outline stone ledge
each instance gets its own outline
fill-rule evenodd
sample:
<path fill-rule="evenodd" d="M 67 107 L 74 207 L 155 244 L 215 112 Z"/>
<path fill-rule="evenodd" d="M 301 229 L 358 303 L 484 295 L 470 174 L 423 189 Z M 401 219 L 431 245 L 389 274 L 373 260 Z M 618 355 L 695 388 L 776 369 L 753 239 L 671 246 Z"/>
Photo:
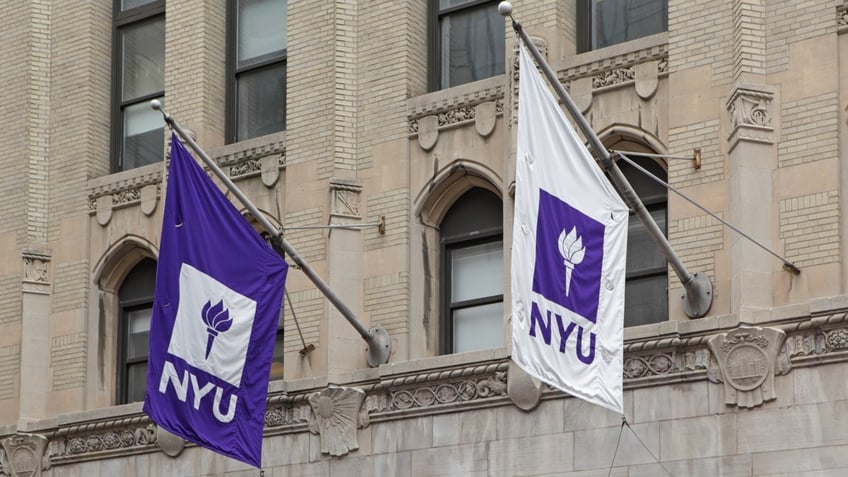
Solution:
<path fill-rule="evenodd" d="M 507 390 L 509 359 L 506 347 L 476 352 L 434 357 L 379 366 L 379 373 L 352 374 L 351 378 L 365 381 L 348 383 L 345 387 L 365 393 L 361 413 L 365 424 L 511 405 Z M 114 456 L 158 451 L 156 426 L 141 411 L 141 402 L 68 414 L 26 425 L 27 431 L 44 435 L 50 440 L 48 451 L 51 465 L 59 465 Z M 624 362 L 624 390 L 707 380 L 715 382 L 720 378 L 718 364 L 707 343 L 726 329 L 688 334 L 676 333 L 626 343 Z M 786 336 L 777 358 L 776 373 L 785 375 L 792 369 L 848 361 L 848 310 L 842 309 L 770 323 L 772 329 L 781 330 Z M 315 416 L 309 400 L 328 389 L 326 379 L 318 377 L 272 384 L 265 416 L 265 436 L 309 432 Z M 563 399 L 566 394 L 543 384 L 541 399 Z M 3 437 L 21 431 L 12 426 L 2 428 Z M 827 300 L 834 303 L 842 300 Z"/>

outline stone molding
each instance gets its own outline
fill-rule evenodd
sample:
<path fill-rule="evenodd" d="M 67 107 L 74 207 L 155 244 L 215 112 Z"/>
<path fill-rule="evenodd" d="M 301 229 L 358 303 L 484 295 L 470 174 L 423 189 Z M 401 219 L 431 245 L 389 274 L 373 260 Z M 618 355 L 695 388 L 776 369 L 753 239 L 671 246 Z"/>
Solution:
<path fill-rule="evenodd" d="M 836 6 L 836 16 L 838 32 L 840 34 L 848 32 L 848 1 L 845 1 L 841 4 Z"/>
<path fill-rule="evenodd" d="M 40 477 L 43 470 L 50 470 L 50 462 L 45 453 L 48 443 L 48 439 L 42 435 L 18 433 L 0 441 L 0 474 L 15 477 Z"/>
<path fill-rule="evenodd" d="M 278 391 L 269 394 L 265 416 L 265 436 L 311 432 L 321 435 L 323 452 L 344 455 L 357 447 L 354 429 L 366 427 L 373 423 L 498 406 L 515 405 L 527 411 L 535 407 L 538 399 L 562 399 L 565 394 L 544 384 L 535 391 L 531 380 L 517 388 L 510 383 L 510 360 L 502 357 L 481 362 L 389 375 L 339 387 L 310 388 L 293 392 Z M 751 327 L 740 326 L 721 330 L 632 341 L 625 344 L 624 367 L 624 390 L 695 381 L 725 382 L 721 361 L 728 358 L 710 350 L 710 344 L 721 347 L 721 336 L 730 351 L 737 345 L 750 342 L 755 346 L 763 342 Z M 53 466 L 123 455 L 163 451 L 169 455 L 180 452 L 182 445 L 169 446 L 158 443 L 158 429 L 147 417 L 134 408 L 131 414 L 79 424 L 62 425 L 49 432 L 42 432 L 49 440 L 45 462 Z M 772 354 L 770 369 L 773 375 L 786 374 L 794 368 L 848 361 L 848 309 L 785 320 L 763 328 Z M 729 405 L 757 406 L 756 401 L 737 401 Z M 779 393 L 762 400 L 781 399 Z M 339 418 L 348 424 L 338 426 Z M 518 402 L 509 395 L 516 392 Z"/>
<path fill-rule="evenodd" d="M 27 283 L 47 285 L 50 284 L 49 265 L 51 258 L 50 253 L 42 250 L 24 250 L 22 255 L 24 271 L 23 276 L 23 281 Z"/>
<path fill-rule="evenodd" d="M 88 192 L 89 214 L 96 217 L 99 224 L 103 226 L 108 225 L 113 210 L 140 205 L 144 214 L 149 216 L 153 213 L 162 194 L 164 164 L 158 164 L 121 172 L 89 181 Z M 279 170 L 286 166 L 286 142 L 278 139 L 270 142 L 247 141 L 247 146 L 240 144 L 225 147 L 209 155 L 233 180 L 237 180 L 260 176 L 265 187 L 272 187 L 279 179 Z"/>
<path fill-rule="evenodd" d="M 777 355 L 782 346 L 786 336 L 785 332 L 775 328 L 741 327 L 735 330 L 710 338 L 708 344 L 718 362 L 720 373 L 714 373 L 711 377 L 711 381 L 724 383 L 725 404 L 749 408 L 755 407 L 777 398 L 774 382 Z"/>
<path fill-rule="evenodd" d="M 329 184 L 330 192 L 330 209 L 331 215 L 336 216 L 355 218 L 361 218 L 360 211 L 360 205 L 362 186 L 357 181 L 338 179 L 331 179 Z"/>
<path fill-rule="evenodd" d="M 774 144 L 772 102 L 775 94 L 765 86 L 736 85 L 726 105 L 729 116 L 729 123 L 731 132 L 727 138 L 730 144 L 728 152 L 732 151 L 739 142 L 751 142 L 765 144 Z"/>

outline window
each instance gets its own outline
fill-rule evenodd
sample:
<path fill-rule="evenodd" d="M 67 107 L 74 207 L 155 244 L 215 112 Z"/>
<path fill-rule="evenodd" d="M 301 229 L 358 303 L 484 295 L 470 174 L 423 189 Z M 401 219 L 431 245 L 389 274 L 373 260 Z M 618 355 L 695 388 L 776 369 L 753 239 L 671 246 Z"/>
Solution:
<path fill-rule="evenodd" d="M 164 155 L 164 123 L 160 113 L 150 107 L 149 102 L 154 99 L 164 101 L 164 66 L 165 0 L 115 0 L 114 17 L 113 127 L 112 138 L 113 170 L 126 170 L 161 161 Z"/>
<path fill-rule="evenodd" d="M 625 326 L 633 326 L 664 321 L 668 319 L 667 292 L 667 260 L 647 231 L 643 223 L 635 214 L 631 213 L 629 217 L 625 301 Z M 667 190 L 624 161 L 618 161 L 618 165 L 661 230 L 666 234 Z M 636 163 L 664 181 L 668 178 L 665 169 L 654 160 L 635 156 L 628 156 Z"/>
<path fill-rule="evenodd" d="M 668 30 L 668 0 L 578 0 L 578 51 L 584 52 L 609 46 Z"/>
<path fill-rule="evenodd" d="M 458 199 L 447 213 L 440 226 L 443 263 L 442 268 L 443 324 L 442 348 L 444 353 L 455 353 L 502 346 L 504 342 L 503 324 L 503 264 L 502 205 L 500 199 L 493 193 L 480 188 L 472 188 Z"/>
<path fill-rule="evenodd" d="M 430 89 L 434 91 L 486 78 L 504 73 L 505 51 L 505 20 L 497 11 L 498 1 L 470 0 L 430 0 L 431 19 L 430 24 Z"/>
<path fill-rule="evenodd" d="M 228 142 L 234 142 L 285 130 L 286 126 L 287 25 L 287 0 L 230 0 L 228 19 L 228 97 L 227 134 Z"/>
<path fill-rule="evenodd" d="M 120 323 L 119 356 L 120 363 L 118 380 L 119 384 L 119 403 L 143 401 L 146 387 L 146 378 L 148 358 L 148 342 L 153 303 L 156 269 L 156 261 L 146 258 L 141 261 L 128 273 L 119 290 Z"/>

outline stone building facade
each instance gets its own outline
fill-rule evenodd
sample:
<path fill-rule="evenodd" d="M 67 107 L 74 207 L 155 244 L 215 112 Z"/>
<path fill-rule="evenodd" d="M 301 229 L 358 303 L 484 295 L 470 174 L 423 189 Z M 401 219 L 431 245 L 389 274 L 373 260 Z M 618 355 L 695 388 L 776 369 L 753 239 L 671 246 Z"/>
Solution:
<path fill-rule="evenodd" d="M 647 197 L 685 266 L 711 279 L 713 302 L 705 317 L 689 318 L 680 302 L 684 287 L 665 264 L 633 274 L 624 347 L 624 402 L 628 428 L 612 413 L 539 384 L 510 365 L 509 266 L 518 81 L 516 40 L 510 24 L 495 13 L 497 2 L 401 0 L 93 0 L 85 2 L 22 0 L 4 4 L 0 21 L 0 104 L 5 110 L 0 146 L 0 475 L 60 476 L 511 475 L 591 476 L 844 475 L 848 468 L 848 262 L 841 254 L 848 237 L 848 128 L 848 12 L 841 1 L 783 0 L 514 0 L 515 13 L 609 149 L 692 158 L 642 159 L 710 213 L 671 192 Z M 144 369 L 143 342 L 163 210 L 166 130 L 139 107 L 157 97 L 368 327 L 381 326 L 392 336 L 389 363 L 370 368 L 361 338 L 300 271 L 292 268 L 268 399 L 262 470 L 213 454 L 161 431 L 141 412 L 136 378 Z M 783 261 L 720 223 L 717 215 L 800 268 L 800 275 L 784 270 Z M 634 259 L 657 254 L 635 226 L 630 243 Z M 478 270 L 461 261 L 468 250 L 489 254 Z"/>

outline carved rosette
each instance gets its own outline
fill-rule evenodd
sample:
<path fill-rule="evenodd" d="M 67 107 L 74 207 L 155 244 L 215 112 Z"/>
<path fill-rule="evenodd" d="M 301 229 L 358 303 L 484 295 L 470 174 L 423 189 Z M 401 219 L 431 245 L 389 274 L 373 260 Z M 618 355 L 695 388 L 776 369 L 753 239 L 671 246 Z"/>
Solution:
<path fill-rule="evenodd" d="M 335 456 L 343 456 L 354 450 L 358 449 L 357 429 L 368 425 L 367 410 L 362 417 L 362 405 L 365 398 L 365 392 L 357 388 L 333 387 L 314 394 L 309 399 L 309 403 L 313 412 L 309 421 L 309 431 L 320 436 L 321 452 Z"/>
<path fill-rule="evenodd" d="M 0 455 L 0 466 L 3 474 L 15 477 L 38 477 L 42 475 L 42 470 L 48 470 L 50 466 L 45 454 L 48 442 L 46 437 L 34 434 L 17 434 L 3 440 L 0 444 L 2 448 Z"/>
<path fill-rule="evenodd" d="M 763 89 L 755 89 L 751 87 L 736 86 L 727 104 L 731 133 L 728 139 L 730 143 L 731 150 L 741 141 L 770 144 L 774 143 L 773 136 L 772 115 L 771 111 L 774 94 L 770 91 Z"/>
<path fill-rule="evenodd" d="M 759 406 L 765 401 L 777 399 L 774 387 L 774 380 L 777 358 L 786 336 L 782 330 L 768 328 L 744 327 L 727 333 L 715 336 L 707 342 L 719 365 L 720 374 L 713 377 L 724 384 L 725 396 L 725 404 L 749 408 Z"/>

